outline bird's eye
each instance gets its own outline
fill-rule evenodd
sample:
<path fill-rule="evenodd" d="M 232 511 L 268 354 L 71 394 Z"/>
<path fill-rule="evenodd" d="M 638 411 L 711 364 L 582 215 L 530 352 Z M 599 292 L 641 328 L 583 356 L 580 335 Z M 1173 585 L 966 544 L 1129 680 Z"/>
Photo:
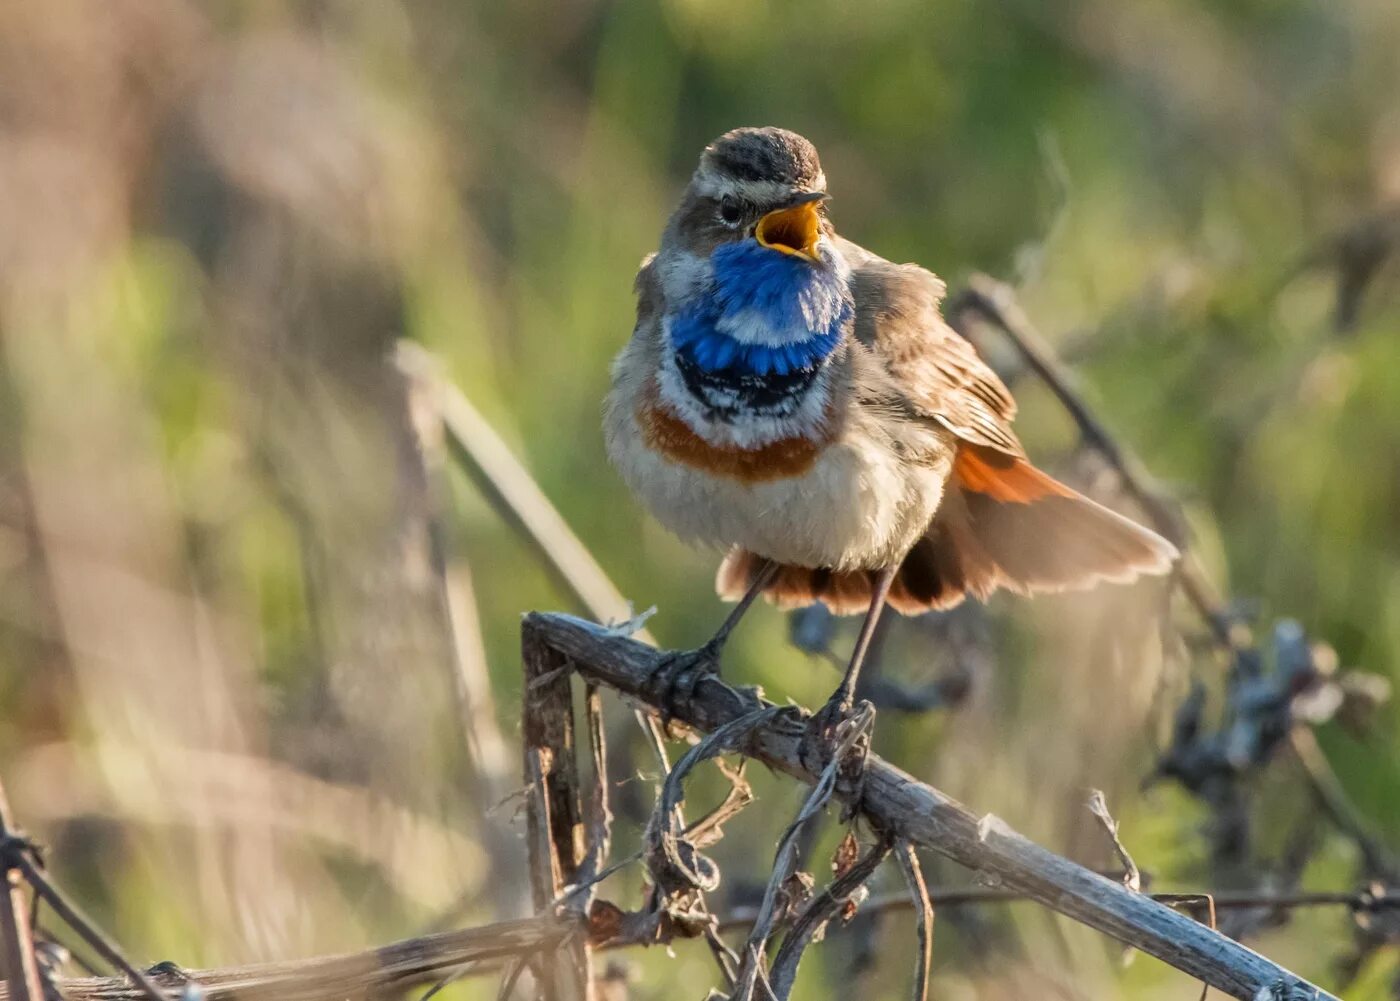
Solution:
<path fill-rule="evenodd" d="M 743 209 L 738 200 L 730 196 L 726 196 L 721 199 L 718 215 L 722 223 L 729 227 L 736 227 L 743 219 Z"/>

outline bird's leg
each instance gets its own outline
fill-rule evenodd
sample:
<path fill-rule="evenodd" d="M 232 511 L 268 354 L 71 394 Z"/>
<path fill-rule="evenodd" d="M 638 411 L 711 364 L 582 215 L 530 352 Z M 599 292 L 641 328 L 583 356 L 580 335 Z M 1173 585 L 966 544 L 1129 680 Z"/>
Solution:
<path fill-rule="evenodd" d="M 871 603 L 862 625 L 852 654 L 841 683 L 826 704 L 817 714 L 815 721 L 819 732 L 830 733 L 840 721 L 850 713 L 854 703 L 854 697 L 861 667 L 870 646 L 877 625 L 898 568 L 896 564 L 879 571 L 874 581 Z"/>
<path fill-rule="evenodd" d="M 709 675 L 719 675 L 722 651 L 732 632 L 758 597 L 777 575 L 780 565 L 773 561 L 766 561 L 755 576 L 747 591 L 727 616 L 713 636 L 698 649 L 668 653 L 653 670 L 651 685 L 666 703 L 678 693 L 688 698 L 701 679 Z"/>
<path fill-rule="evenodd" d="M 730 635 L 741 619 L 767 586 L 772 582 L 780 568 L 778 563 L 770 560 L 764 562 L 746 592 L 730 612 L 714 635 L 700 648 L 707 659 L 713 663 L 717 674 L 721 653 Z"/>

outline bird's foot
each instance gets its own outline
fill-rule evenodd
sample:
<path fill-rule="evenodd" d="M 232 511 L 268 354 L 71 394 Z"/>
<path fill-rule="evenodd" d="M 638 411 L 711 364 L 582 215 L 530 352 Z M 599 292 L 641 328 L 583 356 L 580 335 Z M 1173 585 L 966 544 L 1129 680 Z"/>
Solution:
<path fill-rule="evenodd" d="M 192 979 L 186 971 L 174 961 L 167 960 L 156 963 L 145 970 L 146 974 L 151 977 L 175 984 L 184 984 L 191 983 Z"/>
<path fill-rule="evenodd" d="M 690 699 L 701 682 L 707 678 L 719 676 L 722 645 L 711 641 L 696 649 L 667 652 L 652 671 L 648 681 L 649 693 L 667 716 L 671 715 L 669 708 L 678 702 Z"/>
<path fill-rule="evenodd" d="M 859 787 L 864 778 L 875 714 L 875 707 L 866 699 L 854 703 L 839 690 L 809 721 L 800 754 L 804 762 L 813 772 L 820 773 L 836 761 L 841 778 Z M 859 802 L 859 788 L 852 802 Z"/>

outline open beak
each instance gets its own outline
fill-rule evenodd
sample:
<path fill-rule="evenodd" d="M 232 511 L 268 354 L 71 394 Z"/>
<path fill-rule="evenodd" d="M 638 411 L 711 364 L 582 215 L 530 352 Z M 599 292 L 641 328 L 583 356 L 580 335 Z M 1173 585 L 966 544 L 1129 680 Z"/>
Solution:
<path fill-rule="evenodd" d="M 826 196 L 821 191 L 801 194 L 789 206 L 769 212 L 761 218 L 755 230 L 755 237 L 761 245 L 814 262 L 818 261 L 817 244 L 821 234 L 819 209 Z"/>

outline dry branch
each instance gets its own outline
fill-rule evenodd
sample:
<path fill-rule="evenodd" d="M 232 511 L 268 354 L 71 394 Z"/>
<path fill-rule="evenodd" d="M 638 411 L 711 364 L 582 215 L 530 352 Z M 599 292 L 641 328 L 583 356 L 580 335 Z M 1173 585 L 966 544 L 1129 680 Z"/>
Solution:
<path fill-rule="evenodd" d="M 1295 996 L 1332 997 L 1257 953 L 1164 906 L 1042 848 L 991 817 L 979 818 L 959 803 L 872 755 L 865 775 L 859 804 L 853 803 L 850 788 L 839 788 L 837 796 L 863 813 L 876 829 L 946 856 L 971 869 L 992 876 L 1011 889 L 1162 960 L 1234 997 L 1254 1001 Z M 587 682 L 605 685 L 634 700 L 647 699 L 650 678 L 663 656 L 657 650 L 571 616 L 536 613 L 525 617 L 524 634 L 565 656 Z M 762 707 L 755 695 L 737 691 L 716 678 L 705 678 L 690 698 L 652 707 L 706 733 Z M 744 753 L 806 782 L 815 783 L 818 770 L 804 756 L 806 722 L 788 715 L 756 728 Z"/>
<path fill-rule="evenodd" d="M 626 621 L 632 617 L 632 608 L 590 552 L 499 435 L 461 391 L 444 376 L 436 359 L 418 344 L 405 340 L 398 342 L 395 358 L 396 365 L 421 391 L 425 405 L 435 408 L 452 454 L 499 515 L 530 546 L 548 573 L 596 621 Z M 654 755 L 662 772 L 670 769 L 661 728 L 653 718 L 639 713 L 637 718 L 649 740 Z M 638 637 L 651 640 L 644 630 L 637 631 Z"/>
<path fill-rule="evenodd" d="M 561 654 L 542 643 L 538 637 L 525 632 L 521 639 L 524 680 L 522 733 L 527 801 L 527 843 L 532 892 L 536 914 L 549 914 L 565 887 L 575 883 L 584 862 L 582 797 L 577 764 L 576 737 L 570 668 Z M 586 1001 L 591 995 L 591 961 L 586 935 L 575 934 L 568 941 L 568 948 L 555 950 L 539 963 L 543 1001 Z"/>
<path fill-rule="evenodd" d="M 186 980 L 198 983 L 207 1001 L 367 1001 L 433 981 L 446 974 L 481 964 L 493 968 L 503 958 L 530 955 L 554 949 L 578 930 L 576 924 L 555 918 L 532 918 L 471 929 L 427 935 L 350 954 L 210 970 L 196 970 L 157 978 L 163 985 L 178 989 Z M 76 978 L 58 982 L 66 1001 L 143 1001 L 145 993 L 122 978 Z M 0 1001 L 9 1001 L 9 993 L 0 994 Z"/>
<path fill-rule="evenodd" d="M 442 376 L 437 360 L 420 346 L 410 341 L 399 341 L 395 360 L 400 370 L 421 386 L 440 416 L 451 451 L 499 515 L 533 548 L 541 563 L 560 586 L 598 621 L 624 621 L 632 616 L 631 608 L 584 543 L 580 540 L 501 437 L 458 388 Z"/>
<path fill-rule="evenodd" d="M 352 954 L 206 970 L 185 971 L 184 976 L 154 975 L 158 984 L 177 987 L 187 978 L 200 984 L 208 1001 L 272 1001 L 331 1001 L 374 997 L 441 979 L 495 973 L 503 962 L 553 949 L 576 929 L 569 919 L 542 917 L 418 937 Z M 1360 912 L 1400 909 L 1400 896 L 1351 891 L 1280 894 L 1225 891 L 1217 894 L 1195 893 L 1155 894 L 1154 899 L 1178 901 L 1189 909 L 1208 900 L 1220 911 L 1241 908 L 1343 907 Z M 57 983 L 67 1001 L 139 1001 L 144 995 L 121 977 L 93 977 L 64 979 Z M 939 907 L 1004 904 L 1028 900 L 1026 896 L 1010 889 L 976 886 L 929 890 L 930 904 Z M 860 907 L 863 914 L 905 911 L 919 906 L 907 892 L 874 896 Z M 758 917 L 758 906 L 744 906 L 718 917 L 718 931 L 749 929 Z M 611 950 L 645 944 L 625 939 L 599 944 L 600 949 Z M 0 985 L 0 1001 L 9 1001 L 11 995 Z"/>
<path fill-rule="evenodd" d="M 50 906 L 57 915 L 105 961 L 120 971 L 139 989 L 140 995 L 149 1001 L 166 1001 L 159 987 L 142 971 L 133 965 L 113 942 L 64 894 L 53 884 L 30 856 L 34 854 L 32 850 L 12 853 L 11 861 L 37 896 Z"/>
<path fill-rule="evenodd" d="M 784 944 L 787 991 L 777 978 L 783 972 L 776 959 L 770 973 L 775 979 L 770 984 L 762 966 L 766 948 L 778 925 L 781 915 L 789 907 L 788 882 L 797 872 L 802 837 L 819 818 L 836 792 L 843 762 L 868 734 L 874 720 L 874 711 L 868 703 L 861 703 L 851 717 L 840 725 L 833 736 L 834 747 L 828 761 L 812 779 L 813 789 L 780 839 L 771 875 L 766 887 L 758 917 L 744 947 L 742 966 L 737 977 L 733 1001 L 752 1001 L 759 986 L 763 986 L 764 994 L 785 1001 L 803 948 L 820 921 L 812 923 L 803 936 L 804 919 L 799 918 Z M 841 896 L 831 895 L 828 900 L 843 900 L 864 883 L 878 863 L 889 852 L 889 845 L 884 843 L 879 857 L 848 886 L 842 886 Z M 742 718 L 754 721 L 744 735 L 746 742 L 765 723 L 776 722 L 783 711 L 774 707 Z M 809 909 L 803 916 L 820 914 Z"/>
<path fill-rule="evenodd" d="M 1232 631 L 1232 623 L 1222 610 L 1223 603 L 1194 554 L 1185 548 L 1185 534 L 1180 517 L 1136 455 L 1117 441 L 1075 388 L 1075 377 L 1017 303 L 1012 287 L 980 273 L 969 278 L 968 288 L 950 301 L 947 311 L 950 322 L 964 332 L 963 315 L 972 312 L 998 328 L 1010 341 L 1032 371 L 1049 388 L 1076 425 L 1084 441 L 1100 454 L 1117 473 L 1124 490 L 1142 509 L 1155 529 L 1183 548 L 1183 556 L 1177 568 L 1177 581 L 1188 600 L 1197 608 L 1217 638 L 1227 645 L 1240 641 Z"/>
<path fill-rule="evenodd" d="M 773 960 L 769 976 L 774 994 L 781 1001 L 787 1001 L 794 986 L 798 967 L 804 950 L 848 902 L 861 892 L 877 868 L 888 856 L 892 848 L 891 842 L 882 840 L 869 848 L 861 858 L 810 901 L 797 917 Z"/>
<path fill-rule="evenodd" d="M 3 898 L 0 902 L 0 956 L 3 961 L 2 971 L 9 987 L 7 993 L 19 1001 L 40 1001 L 44 996 L 34 952 L 29 916 L 21 883 L 21 873 L 16 865 L 11 865 L 9 860 L 11 853 L 6 850 L 3 870 Z M 16 836 L 3 787 L 0 785 L 0 841 L 8 842 Z"/>
<path fill-rule="evenodd" d="M 919 949 L 914 977 L 913 1001 L 927 1001 L 932 961 L 933 931 L 935 917 L 933 905 L 916 851 L 906 841 L 896 845 L 896 855 L 909 887 L 908 903 L 916 910 Z"/>
<path fill-rule="evenodd" d="M 1347 796 L 1311 730 L 1305 727 L 1293 727 L 1289 733 L 1289 745 L 1305 774 L 1319 803 L 1339 830 L 1352 840 L 1361 852 L 1367 873 L 1392 879 L 1400 877 L 1400 865 L 1388 847 L 1374 835 L 1360 813 Z"/>
<path fill-rule="evenodd" d="M 463 560 L 453 561 L 449 553 L 446 526 L 450 492 L 445 430 L 436 403 L 441 391 L 437 384 L 410 365 L 399 360 L 398 369 L 408 388 L 408 404 L 419 447 L 419 457 L 428 499 L 425 517 L 429 535 L 428 548 L 434 580 L 443 608 L 443 620 L 452 651 L 454 688 L 463 736 L 469 751 L 468 763 L 475 772 L 475 790 L 478 800 L 495 804 L 509 793 L 512 779 L 507 744 L 497 722 L 483 634 L 470 571 Z M 483 810 L 482 819 L 486 838 L 493 850 L 502 848 L 510 833 Z M 508 894 L 497 902 L 503 916 L 515 917 Z"/>
<path fill-rule="evenodd" d="M 1175 574 L 1176 585 L 1208 626 L 1216 643 L 1233 658 L 1247 652 L 1252 643 L 1251 632 L 1237 614 L 1232 613 L 1188 544 L 1177 514 L 1133 451 L 1119 443 L 1075 388 L 1073 375 L 1021 309 L 1011 287 L 984 274 L 970 277 L 968 288 L 950 301 L 947 312 L 951 323 L 961 331 L 966 314 L 975 314 L 996 327 L 1009 339 L 1027 365 L 1047 385 L 1076 424 L 1084 441 L 1100 454 L 1117 473 L 1124 492 L 1137 502 L 1157 529 L 1179 544 L 1183 552 Z M 1337 828 L 1359 848 L 1370 875 L 1393 880 L 1400 867 L 1389 848 L 1373 834 L 1349 799 L 1311 731 L 1295 724 L 1287 737 L 1320 806 L 1332 819 Z M 1359 286 L 1352 291 L 1359 296 L 1371 274 L 1367 263 L 1375 254 L 1388 255 L 1400 241 L 1400 212 L 1391 207 L 1332 243 L 1328 255 L 1335 255 L 1342 273 L 1337 330 L 1346 330 L 1343 314 L 1348 272 L 1348 246 L 1360 254 Z"/>
<path fill-rule="evenodd" d="M 1266 908 L 1286 910 L 1313 908 L 1345 908 L 1357 914 L 1372 914 L 1388 911 L 1400 911 L 1400 895 L 1362 889 L 1353 891 L 1279 892 L 1224 891 L 1156 892 L 1145 894 L 1148 898 L 1196 913 L 1212 905 L 1216 911 L 1244 910 Z M 1031 899 L 1024 893 L 999 887 L 971 886 L 934 888 L 927 890 L 930 909 L 1026 902 Z M 923 904 L 911 893 L 891 892 L 873 896 L 859 908 L 862 914 L 920 910 Z M 729 911 L 720 918 L 718 928 L 722 931 L 749 928 L 758 917 L 758 905 L 745 905 Z M 603 948 L 614 948 L 634 943 L 624 942 L 606 944 Z"/>

